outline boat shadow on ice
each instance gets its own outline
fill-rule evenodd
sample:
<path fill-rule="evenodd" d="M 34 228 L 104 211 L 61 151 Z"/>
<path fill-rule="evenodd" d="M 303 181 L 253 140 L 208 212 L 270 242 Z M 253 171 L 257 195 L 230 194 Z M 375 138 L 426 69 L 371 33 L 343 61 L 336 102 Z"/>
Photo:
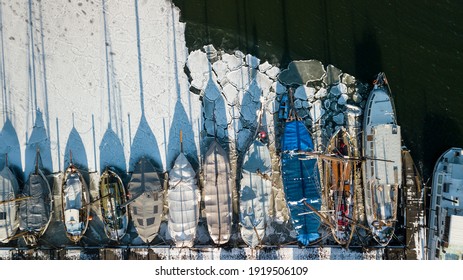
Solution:
<path fill-rule="evenodd" d="M 10 119 L 7 118 L 0 133 L 0 169 L 3 169 L 6 163 L 6 158 L 4 155 L 8 154 L 8 164 L 18 178 L 22 177 L 22 170 L 21 153 L 19 140 L 15 129 Z"/>
<path fill-rule="evenodd" d="M 126 161 L 122 144 L 120 139 L 111 127 L 112 126 L 108 125 L 101 142 L 99 146 L 100 156 L 100 164 L 99 166 L 101 171 L 105 170 L 106 167 L 110 167 L 114 168 L 124 181 L 126 174 Z"/>
<path fill-rule="evenodd" d="M 26 179 L 29 174 L 35 167 L 35 160 L 37 152 L 37 148 L 40 152 L 40 157 L 43 168 L 47 174 L 52 173 L 53 169 L 52 162 L 50 141 L 44 124 L 42 112 L 40 110 L 36 110 L 36 120 L 34 126 L 30 135 L 27 140 L 25 154 L 25 168 L 24 175 Z"/>
<path fill-rule="evenodd" d="M 197 150 L 196 145 L 194 139 L 194 134 L 192 125 L 187 115 L 183 105 L 179 99 L 178 99 L 175 106 L 175 109 L 169 133 L 169 139 L 167 153 L 167 161 L 166 159 L 168 169 L 172 168 L 176 157 L 180 154 L 181 146 L 182 145 L 184 153 L 191 164 L 194 170 L 198 170 L 199 166 L 197 155 Z M 180 131 L 182 131 L 182 143 L 180 143 Z"/>
<path fill-rule="evenodd" d="M 72 157 L 72 162 L 81 170 L 88 170 L 88 161 L 86 151 L 82 139 L 74 126 L 69 134 L 65 152 L 64 157 L 64 171 L 68 167 L 70 163 Z M 58 167 L 61 168 L 63 167 Z"/>
<path fill-rule="evenodd" d="M 140 158 L 144 157 L 150 160 L 156 169 L 159 171 L 163 170 L 158 145 L 155 136 L 148 123 L 145 116 L 144 112 L 142 112 L 141 119 L 135 135 L 133 139 L 130 151 L 129 168 L 129 172 L 132 172 L 134 169 L 136 164 Z"/>

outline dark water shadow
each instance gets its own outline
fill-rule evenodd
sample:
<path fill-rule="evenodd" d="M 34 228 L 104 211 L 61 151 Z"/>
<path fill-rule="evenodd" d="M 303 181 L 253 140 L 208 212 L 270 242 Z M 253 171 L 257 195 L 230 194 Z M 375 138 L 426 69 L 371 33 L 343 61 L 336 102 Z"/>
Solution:
<path fill-rule="evenodd" d="M 0 133 L 0 170 L 4 168 L 5 162 L 5 154 L 8 154 L 8 164 L 9 166 L 19 178 L 23 177 L 22 170 L 21 152 L 19 140 L 15 129 L 11 121 L 7 118 Z"/>
<path fill-rule="evenodd" d="M 433 169 L 436 162 L 441 155 L 451 147 L 461 147 L 462 143 L 459 141 L 463 136 L 458 124 L 455 120 L 445 115 L 442 115 L 438 113 L 434 113 L 428 112 L 425 117 L 423 131 L 423 157 L 424 165 L 423 176 L 429 179 L 432 175 Z"/>
<path fill-rule="evenodd" d="M 42 114 L 40 110 L 37 110 L 35 124 L 33 128 L 32 132 L 26 143 L 25 158 L 25 169 L 24 173 L 25 177 L 29 176 L 29 173 L 34 170 L 35 166 L 35 161 L 36 157 L 37 149 L 39 149 L 41 158 L 42 168 L 48 173 L 52 173 L 53 169 L 51 153 L 51 149 L 50 142 L 44 123 Z"/>
<path fill-rule="evenodd" d="M 64 156 L 64 164 L 63 171 L 69 166 L 71 158 L 71 152 L 72 154 L 72 161 L 79 169 L 88 170 L 88 161 L 86 151 L 82 139 L 74 126 L 69 134 Z"/>
<path fill-rule="evenodd" d="M 129 172 L 133 171 L 136 164 L 141 157 L 145 157 L 149 159 L 153 164 L 155 168 L 159 170 L 163 170 L 162 167 L 159 149 L 156 139 L 148 123 L 144 114 L 142 113 L 141 119 L 135 135 L 133 139 L 132 144 L 130 151 L 129 168 Z"/>
<path fill-rule="evenodd" d="M 119 171 L 118 174 L 126 174 L 126 161 L 123 146 L 119 138 L 109 125 L 106 131 L 99 146 L 100 162 L 99 166 L 101 173 L 107 167 L 112 167 Z"/>
<path fill-rule="evenodd" d="M 383 71 L 382 67 L 381 51 L 376 34 L 374 30 L 372 30 L 370 26 L 366 26 L 363 32 L 363 37 L 359 40 L 355 40 L 355 69 L 356 77 L 364 81 L 371 81 L 374 76 L 379 72 Z M 366 21 L 369 22 L 368 18 Z"/>

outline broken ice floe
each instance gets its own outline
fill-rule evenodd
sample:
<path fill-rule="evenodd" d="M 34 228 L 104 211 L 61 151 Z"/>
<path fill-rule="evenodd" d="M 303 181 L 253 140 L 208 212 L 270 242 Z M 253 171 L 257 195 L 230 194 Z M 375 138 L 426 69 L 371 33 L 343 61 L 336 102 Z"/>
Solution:
<path fill-rule="evenodd" d="M 304 121 L 311 133 L 316 148 L 322 151 L 334 131 L 343 126 L 352 127 L 354 132 L 360 119 L 362 103 L 367 93 L 354 77 L 331 65 L 325 68 L 320 61 L 314 60 L 291 62 L 287 69 L 281 70 L 267 62 L 261 64 L 259 59 L 251 55 L 246 55 L 238 51 L 230 54 L 208 47 L 202 55 L 196 51 L 191 53 L 187 60 L 192 63 L 196 61 L 200 66 L 187 64 L 191 82 L 199 91 L 203 100 L 203 136 L 215 136 L 228 143 L 232 167 L 240 168 L 236 160 L 245 151 L 259 130 L 265 130 L 268 134 L 269 147 L 275 164 L 274 170 L 278 170 L 279 158 L 277 153 L 281 128 L 288 117 L 289 103 L 299 119 Z M 288 213 L 280 179 L 274 182 L 271 213 L 275 222 L 282 225 L 288 221 Z M 238 176 L 240 170 L 236 170 L 229 176 Z M 283 240 L 294 238 L 290 236 L 291 229 Z"/>
<path fill-rule="evenodd" d="M 317 60 L 309 60 L 305 61 L 294 61 L 289 64 L 287 69 L 283 70 L 280 74 L 278 78 L 280 81 L 282 83 L 289 86 L 294 85 L 304 85 L 308 82 L 321 81 L 325 75 L 326 72 L 321 62 Z"/>

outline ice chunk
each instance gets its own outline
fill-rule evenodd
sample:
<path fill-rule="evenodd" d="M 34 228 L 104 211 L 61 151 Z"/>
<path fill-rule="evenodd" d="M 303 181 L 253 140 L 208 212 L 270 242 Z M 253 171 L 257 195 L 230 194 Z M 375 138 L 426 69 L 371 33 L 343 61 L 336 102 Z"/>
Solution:
<path fill-rule="evenodd" d="M 342 94 L 346 94 L 347 92 L 347 86 L 344 84 L 341 83 L 335 86 L 332 86 L 330 90 L 330 95 L 336 97 L 341 95 Z"/>
<path fill-rule="evenodd" d="M 255 78 L 256 82 L 260 85 L 259 86 L 264 93 L 270 91 L 270 90 L 272 86 L 273 82 L 269 77 L 265 75 L 260 72 L 257 72 Z"/>
<path fill-rule="evenodd" d="M 204 89 L 210 75 L 211 66 L 207 57 L 205 53 L 199 50 L 197 50 L 190 53 L 187 60 L 186 65 L 190 72 L 189 74 L 192 80 L 191 82 L 191 86 L 199 90 Z"/>
<path fill-rule="evenodd" d="M 222 60 L 226 63 L 228 68 L 231 70 L 235 70 L 239 68 L 243 65 L 243 59 L 238 57 L 234 55 L 227 54 L 223 54 L 222 56 Z"/>
<path fill-rule="evenodd" d="M 260 64 L 258 68 L 260 70 L 258 71 L 265 72 L 271 68 L 272 68 L 272 65 L 267 61 L 263 62 L 265 63 Z"/>
<path fill-rule="evenodd" d="M 313 103 L 311 108 L 310 111 L 310 115 L 313 122 L 314 123 L 315 123 L 324 115 L 325 111 L 322 107 L 322 102 L 319 100 L 318 100 Z"/>
<path fill-rule="evenodd" d="M 276 94 L 280 95 L 283 94 L 287 92 L 287 90 L 286 86 L 282 84 L 278 81 L 276 81 L 276 82 L 272 84 L 272 86 Z"/>
<path fill-rule="evenodd" d="M 233 106 L 237 104 L 239 100 L 238 97 L 238 91 L 235 86 L 234 86 L 229 83 L 225 85 L 222 90 L 225 97 L 229 105 Z"/>
<path fill-rule="evenodd" d="M 324 76 L 326 72 L 321 62 L 317 60 L 305 60 L 303 61 L 293 61 L 289 64 L 287 69 L 283 70 L 278 77 L 280 82 L 286 85 L 291 85 L 295 84 L 304 85 L 308 82 L 321 81 Z"/>
<path fill-rule="evenodd" d="M 344 115 L 343 113 L 339 113 L 333 117 L 333 121 L 338 125 L 343 125 L 344 123 Z"/>
<path fill-rule="evenodd" d="M 296 90 L 294 94 L 295 99 L 308 100 L 310 101 L 314 99 L 315 91 L 316 91 L 315 88 L 311 87 L 308 87 L 304 85 L 305 86 L 299 86 Z"/>
<path fill-rule="evenodd" d="M 269 69 L 265 72 L 272 80 L 276 80 L 279 73 L 280 73 L 280 69 L 277 67 L 275 66 Z"/>
<path fill-rule="evenodd" d="M 260 63 L 260 59 L 249 54 L 245 56 L 245 60 L 246 64 L 247 65 L 251 68 L 258 68 Z"/>
<path fill-rule="evenodd" d="M 334 85 L 339 83 L 340 82 L 340 78 L 342 74 L 342 71 L 331 64 L 327 66 L 326 81 L 327 84 L 330 85 Z"/>
<path fill-rule="evenodd" d="M 210 44 L 203 47 L 207 57 L 209 60 L 210 61 L 216 61 L 217 59 L 217 51 L 212 44 Z"/>
<path fill-rule="evenodd" d="M 357 93 L 354 93 L 352 97 L 352 98 L 355 103 L 359 103 L 362 102 L 363 99 L 361 95 Z"/>
<path fill-rule="evenodd" d="M 224 101 L 223 98 L 220 98 L 216 100 L 215 105 L 215 119 L 217 126 L 222 126 L 220 127 L 226 128 L 228 124 L 226 112 L 227 109 Z"/>
<path fill-rule="evenodd" d="M 243 66 L 238 69 L 231 71 L 226 75 L 229 82 L 235 86 L 238 90 L 246 90 L 251 82 L 254 80 L 257 70 L 250 68 L 246 66 Z"/>
<path fill-rule="evenodd" d="M 302 101 L 302 107 L 307 109 L 307 108 L 311 107 L 311 104 L 307 101 Z"/>
<path fill-rule="evenodd" d="M 251 130 L 244 128 L 237 134 L 237 147 L 239 151 L 243 151 L 247 148 L 248 144 L 251 140 L 252 135 L 253 137 Z"/>
<path fill-rule="evenodd" d="M 229 70 L 226 63 L 221 60 L 219 60 L 214 63 L 213 63 L 212 67 L 217 76 L 217 80 L 221 85 L 225 84 L 226 79 L 226 75 Z"/>
<path fill-rule="evenodd" d="M 209 79 L 209 80 L 206 87 L 204 91 L 204 97 L 211 101 L 214 101 L 218 99 L 221 95 L 221 93 L 218 87 L 215 82 L 211 79 Z"/>
<path fill-rule="evenodd" d="M 315 95 L 315 98 L 320 99 L 322 99 L 326 97 L 327 96 L 327 92 L 326 88 L 323 87 L 319 89 Z"/>
<path fill-rule="evenodd" d="M 349 98 L 347 94 L 341 94 L 341 95 L 338 100 L 337 103 L 340 105 L 345 105 L 347 102 L 348 98 Z"/>
<path fill-rule="evenodd" d="M 249 86 L 247 92 L 249 92 L 252 98 L 252 101 L 255 102 L 260 102 L 260 100 L 262 96 L 262 90 L 260 86 L 257 82 L 256 80 L 253 80 Z"/>
<path fill-rule="evenodd" d="M 296 109 L 301 109 L 302 107 L 302 101 L 299 99 L 297 99 L 294 101 L 294 105 Z"/>

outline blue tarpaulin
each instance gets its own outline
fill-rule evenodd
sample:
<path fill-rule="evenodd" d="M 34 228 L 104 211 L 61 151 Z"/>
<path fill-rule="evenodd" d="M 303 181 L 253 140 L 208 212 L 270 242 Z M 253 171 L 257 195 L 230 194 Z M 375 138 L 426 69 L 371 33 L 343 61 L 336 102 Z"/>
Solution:
<path fill-rule="evenodd" d="M 309 204 L 318 212 L 321 207 L 321 192 L 316 158 L 306 159 L 307 156 L 297 152 L 300 151 L 311 152 L 314 148 L 312 139 L 309 132 L 302 121 L 291 121 L 286 124 L 282 141 L 282 173 L 285 195 L 293 225 L 298 234 L 298 240 L 302 245 L 307 245 L 320 237 L 318 231 L 320 224 L 319 216 L 310 209 L 304 203 L 304 201 Z M 304 157 L 304 161 L 299 159 Z"/>

